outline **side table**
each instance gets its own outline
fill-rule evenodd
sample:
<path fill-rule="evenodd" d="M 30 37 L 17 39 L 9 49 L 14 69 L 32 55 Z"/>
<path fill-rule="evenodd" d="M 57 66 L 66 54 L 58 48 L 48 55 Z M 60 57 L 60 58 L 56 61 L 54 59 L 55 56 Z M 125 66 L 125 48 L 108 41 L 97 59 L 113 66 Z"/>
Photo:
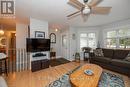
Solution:
<path fill-rule="evenodd" d="M 56 52 L 50 52 L 50 56 L 51 60 L 52 58 L 56 58 Z"/>
<path fill-rule="evenodd" d="M 90 52 L 85 52 L 84 50 L 84 61 L 88 61 L 89 63 Z"/>

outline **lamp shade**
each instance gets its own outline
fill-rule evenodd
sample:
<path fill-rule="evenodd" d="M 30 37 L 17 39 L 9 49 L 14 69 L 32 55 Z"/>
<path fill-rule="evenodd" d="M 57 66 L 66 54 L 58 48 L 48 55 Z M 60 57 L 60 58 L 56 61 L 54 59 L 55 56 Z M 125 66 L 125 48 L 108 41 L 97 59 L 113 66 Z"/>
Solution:
<path fill-rule="evenodd" d="M 0 30 L 0 35 L 3 35 L 4 33 L 4 31 L 2 30 Z"/>

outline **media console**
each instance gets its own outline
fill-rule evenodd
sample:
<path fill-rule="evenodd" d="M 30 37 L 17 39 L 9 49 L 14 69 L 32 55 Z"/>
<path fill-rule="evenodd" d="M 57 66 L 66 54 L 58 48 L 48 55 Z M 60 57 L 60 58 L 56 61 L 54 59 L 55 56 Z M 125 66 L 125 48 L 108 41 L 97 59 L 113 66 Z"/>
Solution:
<path fill-rule="evenodd" d="M 32 68 L 31 67 L 32 72 L 33 72 L 47 68 L 49 68 L 49 66 L 50 64 L 48 59 L 42 59 L 44 60 L 39 60 L 33 61 L 31 62 L 31 66 Z"/>
<path fill-rule="evenodd" d="M 47 68 L 49 68 L 50 52 L 48 51 L 44 52 L 38 52 L 30 53 L 31 61 L 31 71 L 33 72 Z"/>

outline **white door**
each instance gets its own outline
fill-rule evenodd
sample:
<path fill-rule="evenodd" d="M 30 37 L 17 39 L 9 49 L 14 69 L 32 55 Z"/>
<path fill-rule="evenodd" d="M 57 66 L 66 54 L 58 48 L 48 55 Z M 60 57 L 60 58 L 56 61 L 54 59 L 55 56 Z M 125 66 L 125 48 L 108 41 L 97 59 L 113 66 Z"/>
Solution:
<path fill-rule="evenodd" d="M 62 52 L 62 57 L 68 60 L 69 60 L 69 56 L 68 58 L 69 54 L 68 50 L 69 52 L 68 42 L 67 35 L 63 34 L 65 35 L 62 35 L 62 50 L 61 48 Z"/>

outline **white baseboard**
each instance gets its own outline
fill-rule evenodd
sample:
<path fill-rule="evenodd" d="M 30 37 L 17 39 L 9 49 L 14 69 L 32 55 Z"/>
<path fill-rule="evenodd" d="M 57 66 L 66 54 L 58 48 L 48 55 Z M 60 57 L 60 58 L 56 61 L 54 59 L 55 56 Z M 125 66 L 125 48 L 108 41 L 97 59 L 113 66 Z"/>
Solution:
<path fill-rule="evenodd" d="M 56 56 L 56 58 L 64 58 L 61 56 Z"/>
<path fill-rule="evenodd" d="M 69 61 L 74 61 L 76 59 L 69 59 Z"/>

